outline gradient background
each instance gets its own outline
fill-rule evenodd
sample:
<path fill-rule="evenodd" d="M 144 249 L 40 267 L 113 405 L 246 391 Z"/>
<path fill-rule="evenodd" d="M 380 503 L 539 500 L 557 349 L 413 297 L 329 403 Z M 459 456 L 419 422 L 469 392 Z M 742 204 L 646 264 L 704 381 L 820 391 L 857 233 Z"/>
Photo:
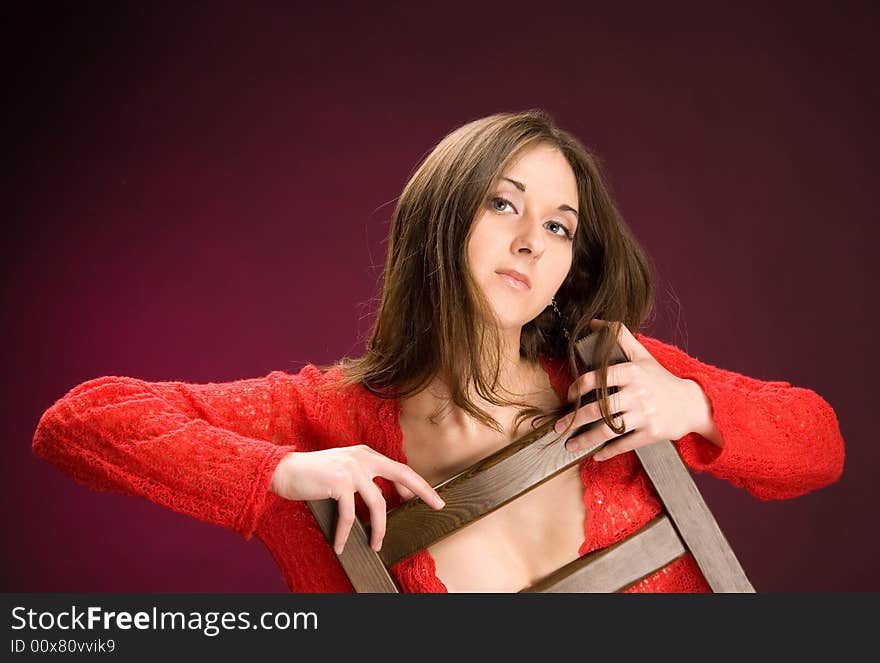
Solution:
<path fill-rule="evenodd" d="M 6 20 L 6 241 L 3 251 L 3 361 L 7 368 L 2 466 L 5 554 L 0 589 L 6 592 L 285 592 L 280 573 L 262 543 L 164 509 L 143 499 L 90 491 L 31 454 L 30 442 L 41 413 L 77 383 L 103 375 L 128 375 L 150 380 L 221 381 L 259 376 L 361 353 L 379 291 L 389 218 L 410 172 L 445 133 L 466 122 L 497 111 L 542 107 L 601 157 L 621 211 L 654 263 L 658 280 L 657 318 L 644 332 L 678 345 L 703 361 L 765 380 L 783 380 L 815 390 L 835 408 L 848 450 L 842 481 L 791 501 L 764 502 L 706 474 L 696 478 L 728 539 L 759 592 L 880 590 L 876 469 L 880 459 L 869 398 L 876 393 L 877 239 L 875 204 L 877 139 L 877 9 L 867 2 L 837 4 L 833 14 L 809 13 L 800 2 L 709 10 L 700 3 L 543 3 L 441 4 L 425 7 L 323 3 L 303 13 L 276 1 L 188 6 L 39 5 Z"/>

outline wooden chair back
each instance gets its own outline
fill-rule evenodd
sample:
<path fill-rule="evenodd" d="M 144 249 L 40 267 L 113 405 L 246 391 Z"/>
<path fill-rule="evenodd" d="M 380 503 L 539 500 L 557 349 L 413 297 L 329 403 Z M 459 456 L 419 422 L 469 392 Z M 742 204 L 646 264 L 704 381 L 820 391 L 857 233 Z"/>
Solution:
<path fill-rule="evenodd" d="M 358 593 L 395 593 L 399 591 L 387 568 L 485 516 L 597 452 L 605 443 L 573 453 L 564 448 L 565 441 L 585 430 L 585 426 L 560 436 L 553 429 L 553 420 L 434 487 L 447 506 L 437 511 L 416 497 L 388 511 L 383 547 L 377 552 L 370 547 L 368 529 L 356 518 L 345 548 L 337 558 Z M 662 440 L 634 450 L 663 503 L 663 511 L 640 530 L 617 543 L 584 556 L 560 568 L 520 592 L 620 592 L 690 551 L 713 592 L 755 592 L 672 442 Z M 307 503 L 325 537 L 332 544 L 337 520 L 337 502 L 331 498 Z M 598 334 L 589 334 L 576 342 L 576 351 L 587 371 L 592 370 L 593 347 Z M 609 363 L 613 364 L 629 361 L 617 344 Z M 597 399 L 595 392 L 581 400 L 581 405 Z"/>

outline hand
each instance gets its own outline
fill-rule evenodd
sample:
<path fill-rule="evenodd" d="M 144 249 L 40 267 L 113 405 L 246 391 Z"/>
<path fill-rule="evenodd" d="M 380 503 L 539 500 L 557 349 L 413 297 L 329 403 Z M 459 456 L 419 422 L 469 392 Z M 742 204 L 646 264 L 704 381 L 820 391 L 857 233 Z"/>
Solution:
<path fill-rule="evenodd" d="M 677 440 L 693 430 L 702 404 L 697 404 L 695 386 L 698 391 L 700 386 L 693 381 L 679 378 L 665 369 L 632 334 L 625 325 L 621 325 L 618 343 L 630 361 L 609 366 L 607 377 L 608 387 L 617 386 L 619 391 L 608 396 L 610 413 L 615 420 L 620 413 L 626 428 L 621 438 L 605 446 L 592 457 L 596 460 L 603 460 L 663 439 Z M 605 422 L 567 441 L 566 448 L 571 451 L 595 447 L 604 441 L 618 437 Z M 573 420 L 573 428 L 602 419 L 598 400 L 579 408 L 557 421 L 555 432 L 563 432 Z M 594 370 L 579 376 L 569 388 L 569 401 L 576 402 L 583 395 L 598 388 L 598 371 Z M 592 320 L 590 324 L 594 330 L 610 323 L 600 320 Z"/>
<path fill-rule="evenodd" d="M 386 526 L 386 502 L 379 487 L 372 480 L 378 476 L 391 480 L 402 498 L 409 499 L 417 495 L 434 508 L 439 509 L 446 505 L 427 481 L 407 465 L 394 461 L 363 444 L 311 452 L 291 452 L 282 458 L 273 475 L 269 490 L 284 498 L 294 500 L 336 499 L 338 503 L 338 516 L 334 547 L 337 554 L 341 554 L 356 516 L 354 493 L 359 493 L 370 510 L 371 522 L 371 547 L 378 552 L 384 537 Z"/>

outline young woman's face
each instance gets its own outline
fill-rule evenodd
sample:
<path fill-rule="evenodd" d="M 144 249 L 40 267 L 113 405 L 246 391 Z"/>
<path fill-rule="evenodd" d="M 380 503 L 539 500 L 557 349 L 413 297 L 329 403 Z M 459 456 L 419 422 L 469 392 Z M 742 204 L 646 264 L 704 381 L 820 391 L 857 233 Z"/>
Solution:
<path fill-rule="evenodd" d="M 494 309 L 503 329 L 521 327 L 538 316 L 548 305 L 565 278 L 571 266 L 574 235 L 577 229 L 578 190 L 574 173 L 564 156 L 555 147 L 542 143 L 522 151 L 494 183 L 484 204 L 477 214 L 467 250 L 469 263 L 474 279 Z M 528 281 L 528 286 L 498 272 L 517 271 Z"/>

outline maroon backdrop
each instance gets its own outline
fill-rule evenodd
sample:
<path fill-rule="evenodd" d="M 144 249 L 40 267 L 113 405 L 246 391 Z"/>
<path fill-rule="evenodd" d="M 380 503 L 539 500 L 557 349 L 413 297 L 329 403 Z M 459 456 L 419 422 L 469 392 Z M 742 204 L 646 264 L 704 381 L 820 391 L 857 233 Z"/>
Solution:
<path fill-rule="evenodd" d="M 873 333 L 877 328 L 873 156 L 877 154 L 876 10 L 867 3 L 838 5 L 832 14 L 809 13 L 802 3 L 707 11 L 700 3 L 610 7 L 610 3 L 555 5 L 510 2 L 487 5 L 314 7 L 305 14 L 277 3 L 125 8 L 78 2 L 62 12 L 52 4 L 9 19 L 4 41 L 7 103 L 7 241 L 3 250 L 4 363 L 7 367 L 2 468 L 6 541 L 1 591 L 283 592 L 281 575 L 262 543 L 172 512 L 143 499 L 90 491 L 31 454 L 31 437 L 42 412 L 74 385 L 100 375 L 128 375 L 150 380 L 227 381 L 361 353 L 379 290 L 387 227 L 395 201 L 414 166 L 447 131 L 494 111 L 542 108 L 601 157 L 622 212 L 656 265 L 658 318 L 644 332 L 676 344 L 701 360 L 765 380 L 783 380 L 815 390 L 834 406 L 848 448 L 841 482 L 791 501 L 763 502 L 706 474 L 696 479 L 758 591 L 877 591 L 880 587 L 875 471 L 880 456 L 868 398 L 876 390 Z"/>

